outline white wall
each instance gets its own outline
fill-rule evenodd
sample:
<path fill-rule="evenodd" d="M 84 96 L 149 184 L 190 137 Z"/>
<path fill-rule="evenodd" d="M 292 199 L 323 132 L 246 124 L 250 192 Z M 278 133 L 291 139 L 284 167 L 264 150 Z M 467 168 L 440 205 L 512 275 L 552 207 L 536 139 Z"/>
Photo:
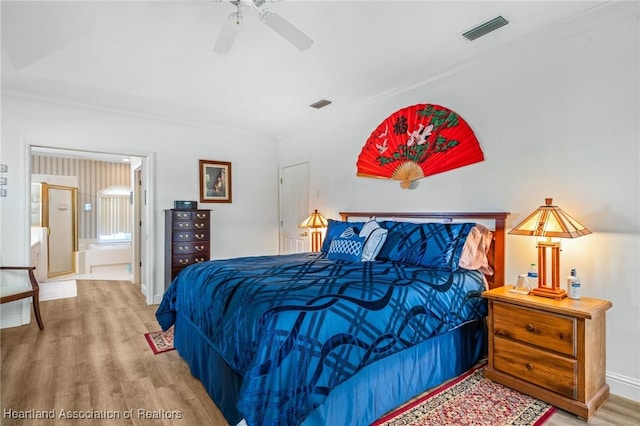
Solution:
<path fill-rule="evenodd" d="M 29 143 L 93 151 L 106 151 L 143 156 L 152 155 L 156 163 L 151 184 L 152 191 L 148 196 L 155 225 L 152 234 L 154 241 L 150 261 L 154 262 L 153 276 L 149 279 L 156 304 L 164 291 L 164 247 L 164 209 L 172 208 L 174 200 L 199 200 L 199 159 L 232 161 L 232 188 L 233 202 L 229 204 L 199 204 L 199 208 L 212 209 L 211 258 L 220 258 L 261 254 L 276 254 L 278 249 L 278 166 L 276 142 L 253 135 L 177 124 L 83 108 L 5 96 L 2 99 L 2 143 L 0 147 L 0 162 L 9 165 L 7 197 L 0 199 L 0 264 L 27 264 L 29 249 L 29 193 L 27 165 Z"/>
<path fill-rule="evenodd" d="M 308 158 L 310 166 L 310 206 L 335 219 L 341 210 L 382 211 L 510 211 L 508 228 L 515 225 L 550 197 L 564 210 L 580 219 L 594 234 L 582 238 L 563 241 L 561 277 L 568 275 L 570 268 L 576 267 L 582 280 L 583 295 L 611 300 L 614 306 L 607 314 L 607 372 L 612 392 L 640 401 L 640 301 L 638 279 L 640 275 L 640 195 L 639 66 L 638 4 L 627 3 L 622 12 L 602 19 L 586 16 L 560 27 L 549 28 L 532 38 L 522 39 L 498 52 L 463 65 L 422 86 L 400 95 L 362 105 L 352 111 L 341 110 L 339 95 L 312 129 L 287 135 L 280 142 L 280 165 L 287 165 Z M 356 177 L 356 161 L 364 142 L 381 121 L 396 110 L 417 103 L 441 104 L 459 113 L 475 131 L 485 155 L 483 162 L 423 179 L 415 190 L 402 190 L 398 182 Z M 507 279 L 515 281 L 517 274 L 526 272 L 529 262 L 536 262 L 535 241 L 527 237 L 509 236 L 507 240 Z"/>

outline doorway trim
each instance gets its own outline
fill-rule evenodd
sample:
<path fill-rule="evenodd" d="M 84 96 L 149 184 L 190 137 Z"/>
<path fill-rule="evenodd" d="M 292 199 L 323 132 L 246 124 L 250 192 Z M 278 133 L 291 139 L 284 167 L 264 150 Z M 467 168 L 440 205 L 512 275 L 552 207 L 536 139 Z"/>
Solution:
<path fill-rule="evenodd" d="M 49 140 L 25 138 L 25 169 L 27 186 L 30 190 L 32 169 L 31 158 L 32 148 L 38 147 L 98 154 L 108 154 L 138 157 L 142 159 L 142 176 L 143 180 L 141 214 L 143 225 L 140 251 L 142 255 L 140 261 L 142 262 L 141 291 L 145 297 L 146 304 L 150 305 L 154 304 L 154 271 L 153 267 L 155 258 L 154 252 L 155 236 L 154 238 L 155 221 L 153 213 L 153 207 L 155 200 L 153 179 L 155 167 L 155 153 L 146 151 L 122 150 L 100 151 L 92 147 L 79 145 L 71 146 Z M 30 221 L 26 221 L 26 226 L 24 231 L 28 242 L 30 239 Z M 26 212 L 30 212 L 30 196 L 25 197 Z M 26 253 L 26 258 L 30 258 L 30 253 Z M 137 247 L 133 247 L 134 252 Z"/>

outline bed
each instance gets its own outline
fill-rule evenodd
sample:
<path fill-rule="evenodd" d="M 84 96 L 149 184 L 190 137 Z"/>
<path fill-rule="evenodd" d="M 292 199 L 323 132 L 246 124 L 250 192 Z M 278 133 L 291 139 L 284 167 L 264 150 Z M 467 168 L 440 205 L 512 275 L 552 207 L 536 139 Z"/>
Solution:
<path fill-rule="evenodd" d="M 480 296 L 483 290 L 504 284 L 504 230 L 507 213 L 426 213 L 342 212 L 340 221 L 330 219 L 322 252 L 271 256 L 260 256 L 204 262 L 184 269 L 166 291 L 155 315 L 164 331 L 175 326 L 174 345 L 231 425 L 324 425 L 331 424 L 368 425 L 392 409 L 424 391 L 466 371 L 486 352 L 485 323 L 486 303 Z"/>

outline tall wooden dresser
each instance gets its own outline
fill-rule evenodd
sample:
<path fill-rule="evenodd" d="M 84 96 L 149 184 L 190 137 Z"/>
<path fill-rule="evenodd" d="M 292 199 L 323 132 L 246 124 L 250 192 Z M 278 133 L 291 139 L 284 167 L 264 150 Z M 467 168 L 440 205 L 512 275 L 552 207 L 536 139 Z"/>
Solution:
<path fill-rule="evenodd" d="M 198 209 L 184 210 L 170 209 L 165 211 L 165 289 L 169 286 L 178 273 L 187 266 L 210 259 L 210 211 Z"/>

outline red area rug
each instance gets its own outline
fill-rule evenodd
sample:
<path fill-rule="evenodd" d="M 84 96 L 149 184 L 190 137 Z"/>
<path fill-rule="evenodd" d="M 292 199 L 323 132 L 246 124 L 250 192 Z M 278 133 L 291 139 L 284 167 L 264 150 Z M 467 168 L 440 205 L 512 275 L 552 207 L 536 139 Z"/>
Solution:
<path fill-rule="evenodd" d="M 174 337 L 174 328 L 172 327 L 165 332 L 159 331 L 150 332 L 145 334 L 145 337 L 154 354 L 157 354 L 169 351 L 175 349 L 173 345 Z"/>
<path fill-rule="evenodd" d="M 416 400 L 392 412 L 375 422 L 372 426 L 410 425 L 415 426 L 445 425 L 494 426 L 516 425 L 521 426 L 538 426 L 544 424 L 557 409 L 546 403 L 491 381 L 484 378 L 484 364 L 472 369 L 461 376 L 421 396 Z"/>

